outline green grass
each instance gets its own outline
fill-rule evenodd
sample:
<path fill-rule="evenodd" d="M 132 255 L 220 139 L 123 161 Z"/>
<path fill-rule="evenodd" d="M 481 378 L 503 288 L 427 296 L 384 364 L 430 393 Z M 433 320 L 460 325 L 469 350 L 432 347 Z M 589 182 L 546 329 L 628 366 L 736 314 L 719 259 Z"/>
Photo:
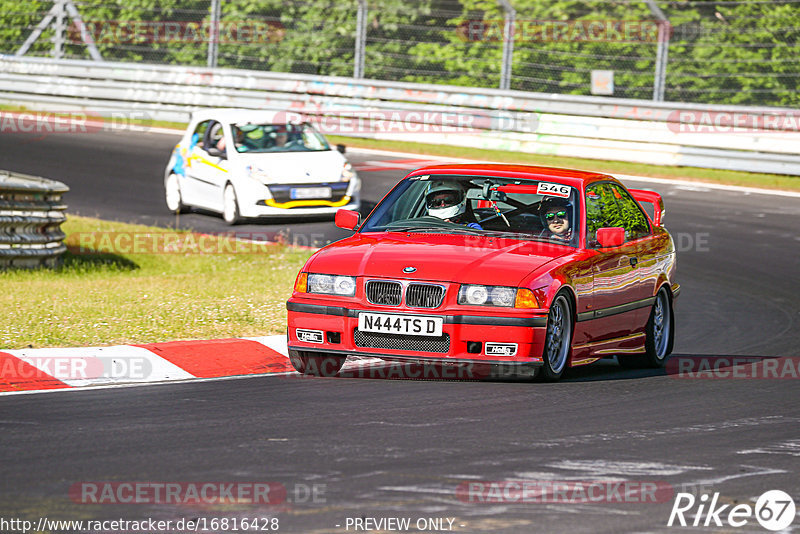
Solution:
<path fill-rule="evenodd" d="M 202 242 L 197 234 L 182 233 L 171 240 L 182 244 L 165 253 L 137 253 L 141 250 L 152 251 L 147 245 L 153 239 L 144 237 L 142 246 L 134 250 L 128 241 L 117 241 L 123 249 L 112 247 L 114 236 L 164 234 L 164 229 L 72 216 L 63 225 L 71 251 L 65 255 L 62 267 L 54 270 L 16 270 L 0 272 L 0 325 L 0 348 L 88 346 L 279 334 L 286 331 L 285 302 L 290 295 L 295 276 L 312 252 L 278 245 L 237 245 L 230 240 L 206 237 Z M 199 248 L 191 248 L 192 240 L 200 243 L 204 250 L 235 250 L 231 253 L 198 253 Z M 111 240 L 101 239 L 108 234 Z"/>
<path fill-rule="evenodd" d="M 357 147 L 406 152 L 423 155 L 431 155 L 489 161 L 580 169 L 602 172 L 677 179 L 733 185 L 786 190 L 800 191 L 800 177 L 794 176 L 767 174 L 689 167 L 673 167 L 624 162 L 542 155 L 507 151 L 399 141 L 379 140 L 328 135 L 328 139 L 333 143 L 341 143 L 351 147 Z"/>

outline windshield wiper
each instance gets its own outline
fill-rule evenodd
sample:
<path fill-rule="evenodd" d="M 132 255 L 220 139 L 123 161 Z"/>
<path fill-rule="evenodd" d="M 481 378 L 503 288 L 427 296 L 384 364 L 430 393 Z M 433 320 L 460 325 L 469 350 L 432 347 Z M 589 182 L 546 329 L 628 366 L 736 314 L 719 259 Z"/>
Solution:
<path fill-rule="evenodd" d="M 485 231 L 485 235 L 493 237 L 505 237 L 523 239 L 527 239 L 539 241 L 545 239 L 536 235 L 525 232 L 506 231 L 494 230 Z"/>
<path fill-rule="evenodd" d="M 407 227 L 389 228 L 384 228 L 384 231 L 389 232 L 412 232 L 435 233 L 449 233 L 458 234 L 481 235 L 484 231 L 475 228 L 465 227 L 432 227 L 408 226 Z"/>

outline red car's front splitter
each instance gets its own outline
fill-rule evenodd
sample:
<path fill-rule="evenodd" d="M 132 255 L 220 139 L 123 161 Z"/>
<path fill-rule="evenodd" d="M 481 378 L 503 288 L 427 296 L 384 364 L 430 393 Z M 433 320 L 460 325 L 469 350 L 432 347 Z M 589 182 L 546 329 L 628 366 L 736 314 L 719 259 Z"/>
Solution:
<path fill-rule="evenodd" d="M 405 361 L 434 361 L 456 363 L 474 363 L 512 365 L 541 364 L 546 327 L 546 317 L 472 316 L 418 313 L 422 316 L 438 316 L 444 318 L 443 337 L 411 336 L 362 332 L 358 331 L 358 316 L 359 310 L 289 301 L 287 305 L 288 310 L 288 345 L 290 350 L 313 351 L 350 355 L 366 356 Z M 298 338 L 298 330 L 305 331 L 304 339 Z M 404 309 L 403 315 L 414 315 Z M 315 335 L 306 332 L 321 332 Z M 313 342 L 306 340 L 313 337 Z"/>

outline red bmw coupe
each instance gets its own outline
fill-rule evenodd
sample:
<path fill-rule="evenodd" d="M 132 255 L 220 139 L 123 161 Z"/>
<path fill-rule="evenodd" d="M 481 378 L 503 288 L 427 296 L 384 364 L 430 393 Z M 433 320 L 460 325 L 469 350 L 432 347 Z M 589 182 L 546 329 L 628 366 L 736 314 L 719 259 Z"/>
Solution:
<path fill-rule="evenodd" d="M 335 224 L 355 231 L 355 235 L 322 248 L 311 257 L 299 273 L 288 307 L 288 344 L 291 363 L 300 374 L 335 376 L 350 354 L 391 360 L 486 365 L 517 369 L 546 380 L 558 380 L 566 369 L 616 355 L 622 365 L 662 367 L 671 351 L 674 338 L 673 306 L 680 289 L 675 280 L 676 253 L 672 238 L 663 225 L 664 207 L 660 194 L 644 190 L 628 190 L 614 177 L 591 172 L 517 165 L 457 164 L 431 166 L 415 170 L 398 183 L 362 223 L 357 212 L 339 210 Z M 640 203 L 652 205 L 651 216 Z"/>

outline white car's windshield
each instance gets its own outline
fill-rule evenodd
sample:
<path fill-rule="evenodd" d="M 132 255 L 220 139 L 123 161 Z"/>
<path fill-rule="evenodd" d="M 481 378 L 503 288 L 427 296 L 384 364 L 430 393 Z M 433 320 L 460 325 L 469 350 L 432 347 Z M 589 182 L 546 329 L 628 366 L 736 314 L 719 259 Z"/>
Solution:
<path fill-rule="evenodd" d="M 579 215 L 576 188 L 552 182 L 477 176 L 430 175 L 410 178 L 402 182 L 378 205 L 362 227 L 361 232 L 383 232 L 390 231 L 493 235 L 521 239 L 540 240 L 573 246 L 578 244 Z"/>
<path fill-rule="evenodd" d="M 239 153 L 301 152 L 330 150 L 330 146 L 322 135 L 309 124 L 260 124 L 243 123 L 231 125 L 231 131 L 234 137 L 234 146 Z"/>

